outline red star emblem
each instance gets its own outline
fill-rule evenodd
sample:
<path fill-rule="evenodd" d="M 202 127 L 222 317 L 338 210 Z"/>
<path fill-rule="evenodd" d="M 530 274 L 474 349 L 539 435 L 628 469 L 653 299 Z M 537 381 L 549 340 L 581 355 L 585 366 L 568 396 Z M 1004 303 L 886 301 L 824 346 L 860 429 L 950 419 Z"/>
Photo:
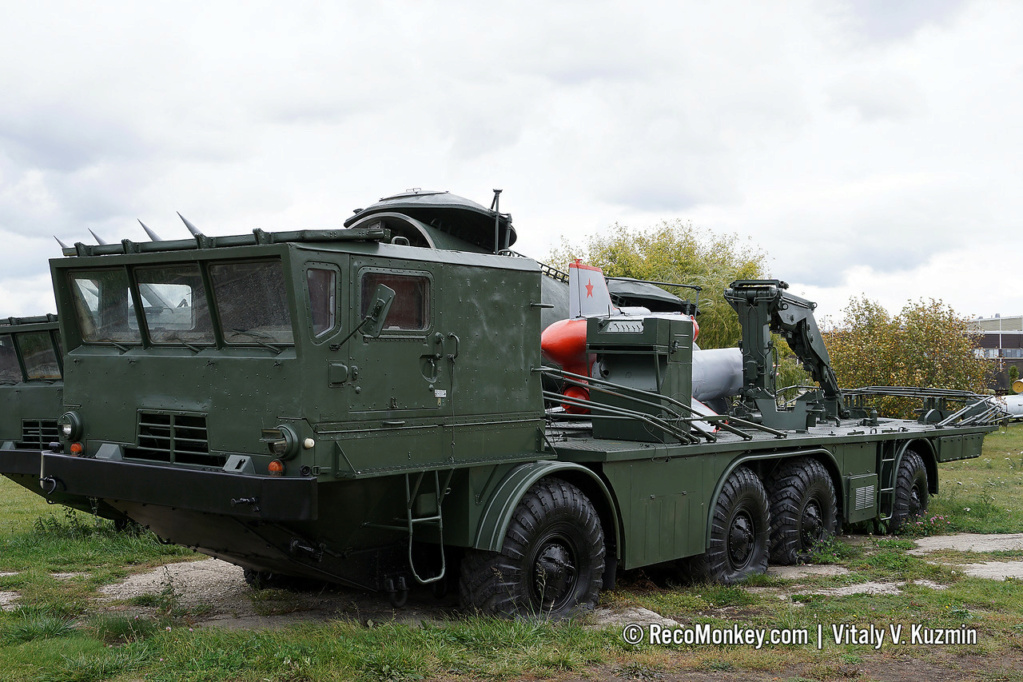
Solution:
<path fill-rule="evenodd" d="M 587 291 L 587 298 L 592 297 L 593 286 L 589 279 L 588 282 L 585 286 L 585 287 Z"/>

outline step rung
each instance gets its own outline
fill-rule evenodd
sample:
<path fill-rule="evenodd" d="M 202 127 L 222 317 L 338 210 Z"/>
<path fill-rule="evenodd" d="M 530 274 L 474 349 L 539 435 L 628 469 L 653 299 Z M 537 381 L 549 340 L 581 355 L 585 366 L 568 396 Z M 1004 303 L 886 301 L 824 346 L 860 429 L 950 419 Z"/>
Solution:
<path fill-rule="evenodd" d="M 438 522 L 442 520 L 442 515 L 436 515 L 436 516 L 416 518 L 410 518 L 409 521 L 414 524 L 416 523 L 429 522 Z"/>

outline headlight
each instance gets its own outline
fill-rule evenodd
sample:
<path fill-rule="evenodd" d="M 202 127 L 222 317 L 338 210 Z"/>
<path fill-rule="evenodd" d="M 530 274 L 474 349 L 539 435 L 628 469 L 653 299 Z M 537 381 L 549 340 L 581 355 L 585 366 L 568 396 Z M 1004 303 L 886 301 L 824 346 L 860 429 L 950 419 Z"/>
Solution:
<path fill-rule="evenodd" d="M 58 420 L 58 425 L 63 436 L 70 440 L 79 440 L 83 432 L 83 423 L 81 418 L 75 411 L 67 411 Z"/>
<path fill-rule="evenodd" d="M 266 429 L 262 430 L 262 436 L 261 440 L 267 444 L 270 454 L 277 458 L 284 460 L 290 459 L 297 455 L 300 447 L 300 440 L 298 435 L 293 428 L 287 425 L 281 425 L 273 429 Z"/>

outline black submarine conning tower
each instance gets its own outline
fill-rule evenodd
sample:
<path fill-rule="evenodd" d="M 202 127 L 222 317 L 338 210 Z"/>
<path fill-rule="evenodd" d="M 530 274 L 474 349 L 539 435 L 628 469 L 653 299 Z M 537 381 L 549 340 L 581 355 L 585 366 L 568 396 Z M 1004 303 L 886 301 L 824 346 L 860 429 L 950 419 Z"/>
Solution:
<path fill-rule="evenodd" d="M 373 215 L 385 219 L 406 216 L 428 227 L 471 245 L 483 252 L 496 253 L 507 249 L 515 242 L 517 237 L 510 214 L 498 210 L 500 190 L 494 190 L 494 200 L 490 208 L 446 191 L 426 191 L 416 189 L 384 198 L 364 209 L 356 209 L 355 213 L 343 223 L 346 228 L 368 220 Z M 397 233 L 404 232 L 400 228 Z"/>

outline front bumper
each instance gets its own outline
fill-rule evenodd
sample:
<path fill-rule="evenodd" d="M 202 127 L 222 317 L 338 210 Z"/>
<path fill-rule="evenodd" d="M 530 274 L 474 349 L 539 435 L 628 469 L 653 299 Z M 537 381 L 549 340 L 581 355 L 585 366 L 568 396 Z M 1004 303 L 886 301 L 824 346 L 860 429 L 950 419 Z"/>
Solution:
<path fill-rule="evenodd" d="M 40 459 L 42 452 L 38 450 L 0 449 L 0 475 L 32 475 L 39 476 L 41 463 Z"/>
<path fill-rule="evenodd" d="M 315 521 L 318 514 L 318 485 L 315 477 L 277 477 L 186 469 L 177 467 L 83 458 L 43 452 L 40 478 L 55 491 L 98 498 L 116 506 L 118 502 L 129 502 L 264 521 Z M 37 459 L 34 471 L 40 474 L 40 466 Z"/>

